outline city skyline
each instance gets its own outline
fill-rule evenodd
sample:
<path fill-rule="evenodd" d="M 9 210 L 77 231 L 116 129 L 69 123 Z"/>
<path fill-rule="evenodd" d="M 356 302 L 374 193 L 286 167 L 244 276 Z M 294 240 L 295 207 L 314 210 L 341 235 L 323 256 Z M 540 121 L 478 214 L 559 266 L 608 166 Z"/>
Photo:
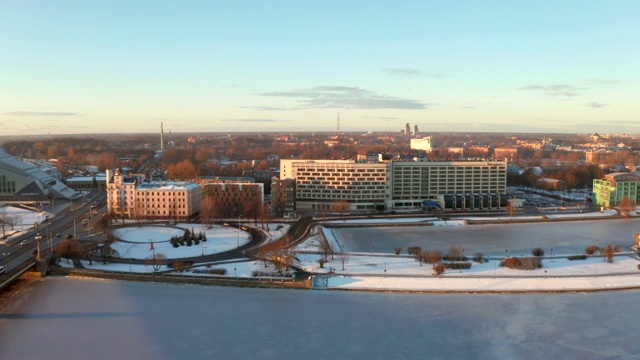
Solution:
<path fill-rule="evenodd" d="M 406 122 L 417 125 L 421 133 L 450 131 L 497 132 L 639 133 L 636 93 L 640 79 L 636 68 L 640 58 L 636 44 L 640 26 L 635 18 L 640 6 L 634 1 L 587 3 L 575 1 L 479 2 L 342 2 L 301 3 L 292 1 L 190 1 L 185 4 L 144 1 L 83 2 L 79 1 L 7 1 L 0 5 L 0 43 L 4 44 L 0 65 L 0 135 L 74 134 L 158 131 L 162 121 L 166 132 L 335 131 L 339 112 L 341 131 L 400 131 Z"/>

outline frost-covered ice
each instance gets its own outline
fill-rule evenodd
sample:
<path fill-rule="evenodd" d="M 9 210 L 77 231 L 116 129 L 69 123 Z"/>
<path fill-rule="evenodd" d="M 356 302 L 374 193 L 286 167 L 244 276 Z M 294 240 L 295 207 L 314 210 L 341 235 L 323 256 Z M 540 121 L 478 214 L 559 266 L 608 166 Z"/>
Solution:
<path fill-rule="evenodd" d="M 13 309 L 0 315 L 0 358 L 5 359 L 382 359 L 600 359 L 634 359 L 640 354 L 640 345 L 637 340 L 640 324 L 634 314 L 640 290 L 581 294 L 401 294 L 214 287 L 64 278 L 44 278 L 33 286 Z"/>

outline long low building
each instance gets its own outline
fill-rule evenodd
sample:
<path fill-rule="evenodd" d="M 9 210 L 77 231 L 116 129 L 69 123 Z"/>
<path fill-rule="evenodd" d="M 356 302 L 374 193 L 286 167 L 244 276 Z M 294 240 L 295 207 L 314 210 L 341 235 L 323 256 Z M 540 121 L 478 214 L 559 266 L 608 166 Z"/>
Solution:
<path fill-rule="evenodd" d="M 280 161 L 280 179 L 295 179 L 295 202 L 297 211 L 331 211 L 337 209 L 352 211 L 369 211 L 373 210 L 415 208 L 423 206 L 427 200 L 430 205 L 436 203 L 442 208 L 458 209 L 473 208 L 498 208 L 506 206 L 506 184 L 507 162 L 503 160 L 473 161 L 404 161 L 369 163 L 350 160 L 315 160 L 288 159 Z"/>

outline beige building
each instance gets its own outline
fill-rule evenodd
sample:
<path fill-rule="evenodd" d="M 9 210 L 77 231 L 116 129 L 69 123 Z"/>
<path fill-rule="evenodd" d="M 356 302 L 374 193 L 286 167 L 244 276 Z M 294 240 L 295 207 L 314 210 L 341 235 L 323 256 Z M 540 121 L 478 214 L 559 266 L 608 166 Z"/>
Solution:
<path fill-rule="evenodd" d="M 117 169 L 114 173 L 108 170 L 106 178 L 107 186 L 107 200 L 108 212 L 113 214 L 117 217 L 141 219 L 189 219 L 194 217 L 199 213 L 202 194 L 201 186 L 190 182 L 165 182 L 149 181 L 142 175 L 123 175 Z"/>

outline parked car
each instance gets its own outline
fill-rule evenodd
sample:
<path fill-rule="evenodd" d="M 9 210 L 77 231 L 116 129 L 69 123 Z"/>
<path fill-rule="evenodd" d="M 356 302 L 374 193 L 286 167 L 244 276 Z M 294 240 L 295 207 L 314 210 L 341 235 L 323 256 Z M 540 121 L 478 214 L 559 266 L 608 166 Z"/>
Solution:
<path fill-rule="evenodd" d="M 99 211 L 95 210 L 91 213 L 94 215 L 98 215 L 98 212 Z"/>
<path fill-rule="evenodd" d="M 89 222 L 89 220 L 87 219 L 83 219 L 82 222 L 83 225 L 87 225 Z"/>
<path fill-rule="evenodd" d="M 22 246 L 26 246 L 28 244 L 27 240 L 24 240 L 20 242 L 21 247 Z"/>
<path fill-rule="evenodd" d="M 56 233 L 55 235 L 56 237 L 60 237 L 63 235 L 60 233 Z"/>
<path fill-rule="evenodd" d="M 2 266 L 0 266 L 0 274 L 4 274 L 6 271 L 4 267 Z"/>

